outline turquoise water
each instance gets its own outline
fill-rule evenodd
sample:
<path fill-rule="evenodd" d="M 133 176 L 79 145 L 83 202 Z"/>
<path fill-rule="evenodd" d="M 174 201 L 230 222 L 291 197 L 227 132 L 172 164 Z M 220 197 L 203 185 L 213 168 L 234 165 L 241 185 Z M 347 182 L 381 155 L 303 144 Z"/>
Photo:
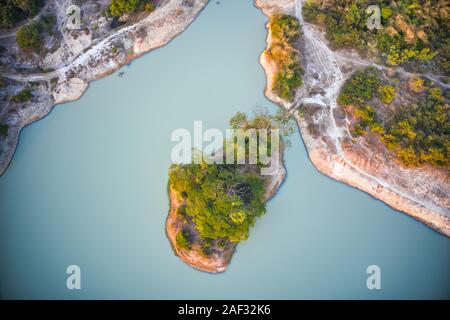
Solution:
<path fill-rule="evenodd" d="M 265 17 L 248 1 L 225 1 L 218 5 L 211 3 L 188 30 L 165 47 L 148 54 L 122 69 L 127 74 L 121 79 L 116 74 L 94 83 L 79 101 L 57 106 L 49 116 L 23 130 L 16 154 L 8 170 L 0 179 L 0 294 L 6 298 L 141 298 L 145 299 L 224 298 L 450 298 L 450 240 L 416 221 L 361 192 L 334 181 L 318 173 L 310 163 L 298 132 L 292 140 L 294 146 L 285 153 L 288 176 L 278 194 L 268 205 L 267 213 L 255 226 L 248 241 L 241 243 L 227 271 L 219 276 L 203 273 L 189 267 L 174 256 L 163 229 L 168 208 L 166 189 L 171 147 L 170 134 L 176 128 L 192 129 L 194 120 L 203 120 L 205 127 L 226 128 L 227 120 L 237 111 L 251 111 L 257 104 L 276 110 L 263 96 L 265 77 L 257 59 L 265 44 Z M 81 290 L 66 290 L 66 267 L 72 264 L 81 266 Z M 366 285 L 366 267 L 373 264 L 381 266 L 381 290 L 367 290 Z"/>

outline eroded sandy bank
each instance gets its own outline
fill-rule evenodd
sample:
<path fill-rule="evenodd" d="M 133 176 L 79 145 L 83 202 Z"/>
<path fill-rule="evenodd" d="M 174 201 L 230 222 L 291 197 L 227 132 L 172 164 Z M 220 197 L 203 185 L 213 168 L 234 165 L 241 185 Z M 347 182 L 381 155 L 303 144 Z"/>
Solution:
<path fill-rule="evenodd" d="M 338 181 L 342 182 L 366 192 L 397 210 L 402 211 L 445 235 L 450 236 L 450 186 L 448 177 L 442 170 L 431 168 L 406 169 L 391 159 L 387 159 L 378 153 L 375 147 L 364 141 L 360 144 L 359 149 L 345 147 L 343 143 L 349 141 L 346 119 L 337 119 L 336 114 L 340 112 L 336 100 L 340 87 L 351 70 L 345 74 L 341 71 L 342 65 L 336 55 L 326 45 L 317 30 L 304 22 L 301 16 L 301 0 L 255 0 L 255 6 L 259 8 L 268 16 L 278 11 L 299 17 L 303 31 L 300 47 L 302 51 L 302 61 L 305 65 L 304 85 L 299 91 L 294 103 L 283 102 L 271 92 L 270 87 L 275 69 L 262 53 L 260 60 L 268 79 L 265 94 L 269 99 L 290 111 L 301 104 L 310 105 L 314 113 L 308 117 L 302 117 L 294 110 L 293 114 L 299 127 L 311 161 L 320 172 Z M 271 44 L 270 31 L 267 38 L 267 47 Z"/>

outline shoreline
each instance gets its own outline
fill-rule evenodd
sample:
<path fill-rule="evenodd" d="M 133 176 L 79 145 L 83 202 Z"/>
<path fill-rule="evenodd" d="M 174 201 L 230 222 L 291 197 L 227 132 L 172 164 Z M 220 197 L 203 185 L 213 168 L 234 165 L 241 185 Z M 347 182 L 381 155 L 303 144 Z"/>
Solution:
<path fill-rule="evenodd" d="M 295 113 L 294 116 L 304 145 L 308 153 L 308 157 L 316 169 L 321 173 L 332 179 L 365 192 L 396 210 L 404 213 L 450 238 L 450 211 L 444 206 L 429 204 L 428 208 L 412 195 L 403 193 L 393 187 L 387 182 L 376 176 L 377 171 L 373 170 L 375 174 L 368 172 L 364 166 L 359 166 L 351 161 L 347 156 L 356 157 L 360 156 L 345 150 L 337 150 L 330 140 L 334 139 L 326 135 L 326 131 L 315 138 L 309 131 L 307 121 Z M 294 15 L 298 15 L 300 2 L 289 0 L 276 1 L 272 0 L 255 0 L 254 4 L 268 17 L 271 13 L 278 12 Z M 267 81 L 264 93 L 269 100 L 289 111 L 292 110 L 293 104 L 282 101 L 271 92 L 270 85 L 273 74 L 273 69 L 264 57 L 264 51 L 260 58 L 261 65 L 265 71 Z M 403 178 L 405 169 L 398 166 L 399 176 Z M 270 31 L 266 39 L 267 47 L 271 44 Z M 332 107 L 329 118 L 334 118 Z M 445 203 L 446 199 L 441 199 L 437 196 L 435 197 Z M 432 173 L 424 172 L 429 176 L 433 177 Z M 423 202 L 429 203 L 429 199 L 425 198 Z M 335 122 L 335 119 L 327 119 L 331 122 Z M 443 184 L 449 189 L 447 185 L 444 180 Z M 301 23 L 302 31 L 305 26 Z M 413 172 L 421 169 L 409 170 Z M 314 105 L 314 101 L 308 103 Z M 367 160 L 360 157 L 362 161 Z M 436 169 L 436 173 L 441 173 Z"/>
<path fill-rule="evenodd" d="M 192 6 L 187 7 L 182 0 L 171 0 L 147 17 L 133 24 L 115 31 L 97 43 L 93 45 L 84 53 L 78 56 L 70 63 L 71 69 L 64 68 L 44 74 L 31 74 L 26 76 L 1 74 L 1 76 L 23 82 L 36 80 L 42 82 L 39 87 L 40 98 L 46 100 L 41 102 L 34 101 L 27 103 L 25 109 L 18 106 L 13 110 L 17 113 L 10 116 L 6 115 L 6 122 L 9 126 L 7 136 L 0 146 L 0 177 L 6 172 L 15 154 L 20 138 L 21 131 L 29 125 L 48 116 L 56 105 L 79 100 L 88 89 L 90 82 L 99 80 L 112 74 L 124 66 L 129 64 L 136 59 L 151 51 L 168 45 L 174 38 L 183 32 L 192 24 L 209 2 L 209 0 L 192 0 Z M 105 61 L 96 61 L 98 50 L 112 50 L 112 46 L 117 40 L 116 36 L 123 41 L 128 41 L 130 52 L 122 52 L 115 56 L 107 57 Z M 182 18 L 173 25 L 173 11 L 182 7 L 189 9 L 182 13 Z M 148 35 L 141 39 L 137 33 L 144 28 L 149 28 L 159 33 Z M 82 69 L 79 73 L 67 78 L 66 73 L 84 65 L 88 71 Z M 53 89 L 48 82 L 56 76 L 60 80 Z M 160 10 L 165 10 L 162 17 L 153 19 L 153 14 L 157 14 Z M 98 63 L 94 68 L 90 67 L 91 58 Z M 163 25 L 153 28 L 152 24 L 162 21 Z M 128 35 L 123 29 L 134 29 Z M 85 59 L 84 54 L 88 54 Z"/>

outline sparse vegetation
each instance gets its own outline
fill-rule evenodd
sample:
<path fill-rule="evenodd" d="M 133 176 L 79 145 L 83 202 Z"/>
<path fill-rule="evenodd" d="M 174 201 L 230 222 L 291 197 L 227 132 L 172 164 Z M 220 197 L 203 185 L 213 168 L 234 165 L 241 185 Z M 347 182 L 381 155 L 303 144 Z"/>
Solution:
<path fill-rule="evenodd" d="M 265 209 L 262 198 L 264 192 L 262 179 L 256 174 L 239 172 L 237 166 L 223 165 L 190 164 L 192 165 L 175 165 L 171 167 L 169 177 L 170 186 L 179 194 L 186 193 L 186 214 L 191 217 L 200 236 L 204 239 L 208 238 L 213 239 L 226 238 L 234 243 L 248 238 L 250 226 L 254 224 L 256 218 L 264 213 Z M 235 215 L 240 215 L 241 219 L 233 219 Z"/>
<path fill-rule="evenodd" d="M 207 254 L 212 241 L 217 240 L 225 246 L 227 241 L 238 242 L 248 238 L 250 228 L 255 223 L 256 219 L 265 212 L 264 187 L 264 180 L 259 174 L 258 166 L 252 165 L 226 164 L 202 164 L 172 165 L 169 171 L 169 186 L 180 198 L 184 203 L 183 212 L 194 225 L 205 249 L 203 253 Z M 287 121 L 279 119 L 279 115 L 271 116 L 264 112 L 257 112 L 251 120 L 243 113 L 238 113 L 229 121 L 233 128 L 248 129 L 252 128 L 269 129 L 276 127 L 284 127 Z"/>
<path fill-rule="evenodd" d="M 378 95 L 381 101 L 385 104 L 391 104 L 395 98 L 396 96 L 395 88 L 393 86 L 389 85 L 380 85 L 378 89 Z"/>
<path fill-rule="evenodd" d="M 47 15 L 42 17 L 39 21 L 33 21 L 25 25 L 21 26 L 18 30 L 16 34 L 16 41 L 20 48 L 23 49 L 33 50 L 35 52 L 40 52 L 42 44 L 42 35 L 51 31 L 54 26 L 56 22 L 55 16 L 51 15 Z"/>
<path fill-rule="evenodd" d="M 39 24 L 36 22 L 31 22 L 31 23 L 24 25 L 18 29 L 16 35 L 16 39 L 17 43 L 21 49 L 29 49 L 34 51 L 39 52 L 41 48 L 41 37 Z"/>
<path fill-rule="evenodd" d="M 40 18 L 39 22 L 39 26 L 42 32 L 49 32 L 55 26 L 56 22 L 56 18 L 54 15 L 48 14 L 50 15 L 45 15 Z"/>
<path fill-rule="evenodd" d="M 362 107 L 368 100 L 372 99 L 374 95 L 375 95 L 380 84 L 379 72 L 374 68 L 368 68 L 362 71 L 356 71 L 353 75 L 345 84 L 341 90 L 340 94 L 338 98 L 338 103 L 342 105 L 353 105 L 358 107 Z"/>
<path fill-rule="evenodd" d="M 272 43 L 270 48 L 266 52 L 269 58 L 276 64 L 277 68 L 273 81 L 273 85 L 272 89 L 276 95 L 283 99 L 290 101 L 294 98 L 295 91 L 302 83 L 302 70 L 299 59 L 299 56 L 295 48 L 295 44 L 298 39 L 300 32 L 300 26 L 298 21 L 294 16 L 276 14 L 271 17 L 269 26 L 272 34 Z"/>
<path fill-rule="evenodd" d="M 370 104 L 378 99 L 385 104 L 391 103 L 395 94 L 395 87 L 385 84 L 380 77 L 379 72 L 371 67 L 363 71 L 357 71 L 345 84 L 338 99 L 340 104 L 350 108 L 357 121 L 353 128 L 354 135 L 359 136 L 370 131 L 378 134 L 387 148 L 396 153 L 397 157 L 407 166 L 418 166 L 426 163 L 450 169 L 450 107 L 446 102 L 439 88 L 425 85 L 423 80 L 419 78 L 411 78 L 405 85 L 414 97 L 414 101 L 405 105 L 394 106 L 385 117 L 381 116 L 382 112 L 378 112 Z"/>
<path fill-rule="evenodd" d="M 45 2 L 44 0 L 2 0 L 0 3 L 0 28 L 10 28 L 14 27 L 14 25 L 23 20 L 31 17 L 37 14 Z"/>
<path fill-rule="evenodd" d="M 190 250 L 191 248 L 190 236 L 188 232 L 186 231 L 181 230 L 177 233 L 176 238 L 176 243 L 179 248 L 186 250 Z"/>
<path fill-rule="evenodd" d="M 16 103 L 23 103 L 27 102 L 32 99 L 33 96 L 30 90 L 28 89 L 24 89 L 15 95 L 11 97 L 11 101 L 12 101 Z"/>

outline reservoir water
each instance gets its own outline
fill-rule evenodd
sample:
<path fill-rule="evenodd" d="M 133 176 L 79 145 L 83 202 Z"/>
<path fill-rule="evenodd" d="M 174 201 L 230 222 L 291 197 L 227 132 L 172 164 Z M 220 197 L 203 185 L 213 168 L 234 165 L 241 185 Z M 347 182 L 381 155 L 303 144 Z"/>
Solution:
<path fill-rule="evenodd" d="M 202 120 L 205 128 L 226 128 L 228 120 L 236 111 L 250 111 L 259 105 L 274 111 L 277 107 L 264 98 L 265 75 L 257 60 L 265 45 L 265 16 L 248 1 L 222 0 L 220 6 L 212 1 L 190 27 L 166 46 L 145 55 L 122 69 L 124 76 L 113 75 L 93 83 L 80 100 L 55 107 L 50 115 L 24 129 L 13 162 L 0 180 L 0 292 L 2 298 L 132 298 L 145 299 L 308 298 L 450 298 L 450 239 L 359 191 L 336 182 L 317 172 L 310 162 L 299 134 L 292 138 L 292 146 L 285 154 L 288 176 L 275 198 L 268 203 L 267 212 L 251 230 L 250 239 L 240 244 L 228 270 L 224 274 L 212 275 L 190 268 L 174 255 L 165 234 L 164 225 L 168 210 L 166 187 L 171 148 L 170 133 L 177 128 L 193 129 L 194 120 Z M 66 290 L 66 267 L 73 264 L 81 267 L 81 290 Z M 377 264 L 381 269 L 381 290 L 368 290 L 366 268 Z"/>

